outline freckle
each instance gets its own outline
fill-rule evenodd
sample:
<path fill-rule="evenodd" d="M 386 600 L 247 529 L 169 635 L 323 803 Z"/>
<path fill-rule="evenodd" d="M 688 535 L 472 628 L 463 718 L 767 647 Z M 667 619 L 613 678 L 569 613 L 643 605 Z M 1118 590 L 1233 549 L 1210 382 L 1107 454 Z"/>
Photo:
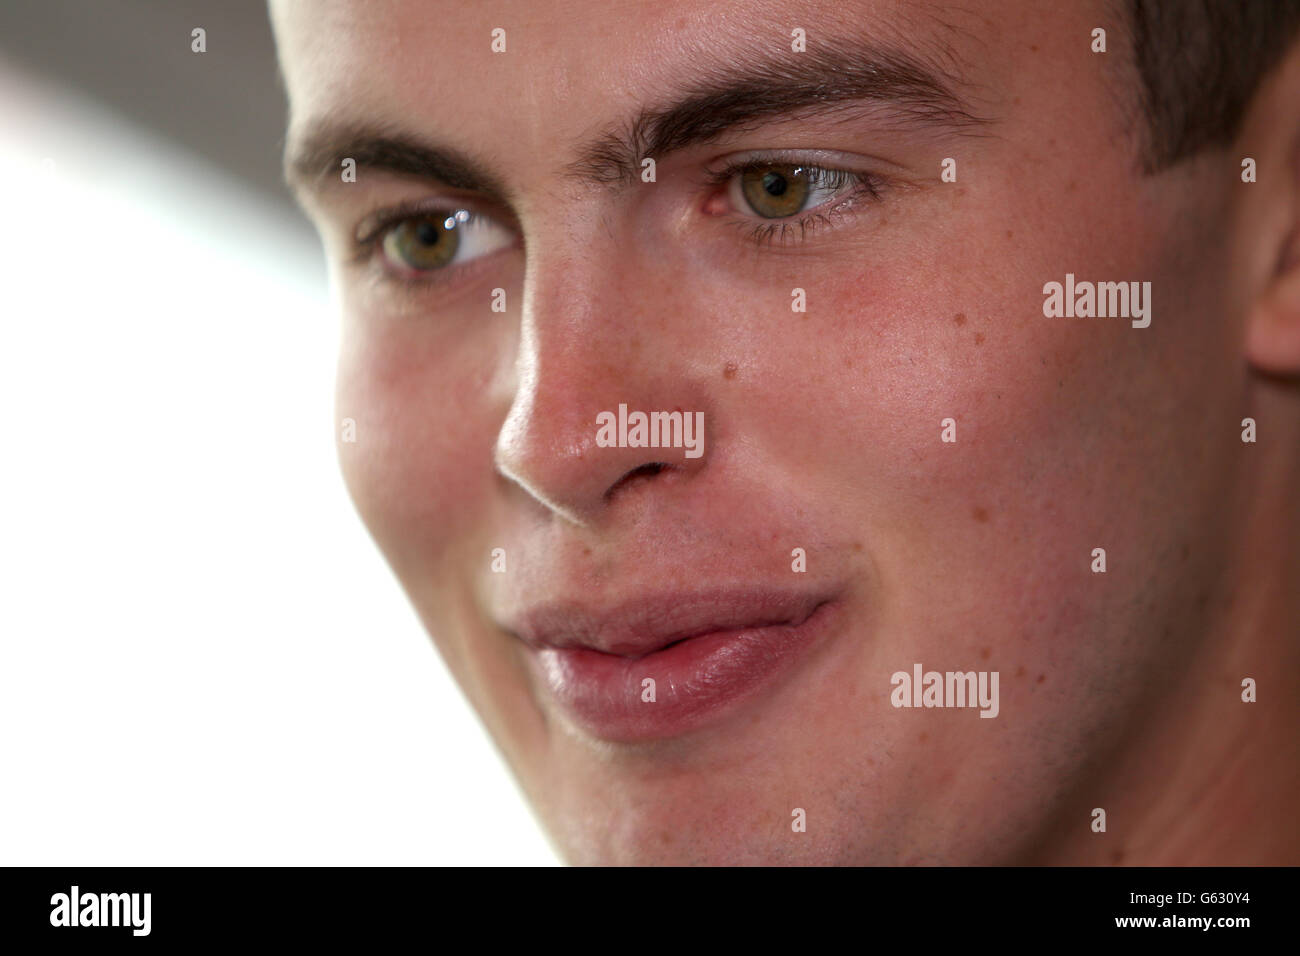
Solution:
<path fill-rule="evenodd" d="M 980 523 L 987 523 L 989 520 L 989 513 L 984 507 L 976 506 L 972 513 L 974 520 Z"/>
<path fill-rule="evenodd" d="M 590 556 L 591 552 L 590 548 L 583 547 L 583 556 Z"/>
<path fill-rule="evenodd" d="M 976 332 L 974 338 L 975 343 L 977 346 L 983 344 L 985 337 L 983 333 Z"/>
<path fill-rule="evenodd" d="M 919 742 L 924 743 L 928 740 L 928 732 L 921 732 L 918 738 Z"/>
<path fill-rule="evenodd" d="M 851 358 L 846 356 L 844 360 L 845 367 L 850 369 L 854 367 L 853 363 Z"/>
<path fill-rule="evenodd" d="M 1111 858 L 1112 864 L 1118 865 L 1124 860 L 1124 852 L 1122 848 L 1114 850 Z"/>
<path fill-rule="evenodd" d="M 723 375 L 724 379 L 730 380 L 735 378 L 737 371 L 737 364 L 729 362 L 724 365 Z"/>
<path fill-rule="evenodd" d="M 991 649 L 987 647 L 980 649 L 980 656 L 981 660 L 988 660 L 991 655 Z"/>
<path fill-rule="evenodd" d="M 1065 188 L 1067 192 L 1072 192 L 1076 190 L 1077 186 L 1077 182 L 1074 180 L 1070 180 L 1067 184 Z"/>
<path fill-rule="evenodd" d="M 875 765 L 875 761 L 871 758 L 867 758 L 867 763 L 870 767 Z"/>
<path fill-rule="evenodd" d="M 1006 233 L 1006 238 L 1010 240 L 1013 236 L 1013 231 L 1011 230 L 1007 230 Z"/>
<path fill-rule="evenodd" d="M 1189 560 L 1190 555 L 1190 548 L 1188 544 L 1183 544 L 1181 550 L 1181 556 L 1183 561 Z"/>
<path fill-rule="evenodd" d="M 1015 677 L 1021 677 L 1025 676 L 1026 670 L 1023 665 L 1019 665 L 1015 673 Z"/>
<path fill-rule="evenodd" d="M 1198 595 L 1196 602 L 1198 609 L 1204 610 L 1208 602 L 1209 596 L 1208 590 L 1202 589 Z"/>
<path fill-rule="evenodd" d="M 1038 48 L 1039 49 L 1037 45 L 1031 44 L 1030 47 L 1031 52 L 1038 52 Z"/>
<path fill-rule="evenodd" d="M 1042 684 L 1045 680 L 1045 674 L 1040 674 L 1037 679 L 1035 683 Z"/>
<path fill-rule="evenodd" d="M 965 314 L 960 312 L 954 315 L 954 321 L 957 326 L 961 326 L 965 324 L 966 320 Z"/>
<path fill-rule="evenodd" d="M 853 548 L 854 552 L 861 553 L 863 550 L 863 545 L 859 542 L 855 542 Z"/>

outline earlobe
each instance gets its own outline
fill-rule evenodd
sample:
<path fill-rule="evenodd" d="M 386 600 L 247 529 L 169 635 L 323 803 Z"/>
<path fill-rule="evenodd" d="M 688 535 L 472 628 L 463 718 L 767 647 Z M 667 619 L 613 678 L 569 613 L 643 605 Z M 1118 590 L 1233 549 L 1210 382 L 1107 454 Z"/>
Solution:
<path fill-rule="evenodd" d="M 1300 377 L 1300 231 L 1293 235 L 1288 251 L 1268 287 L 1253 305 L 1247 332 L 1246 356 L 1255 367 L 1269 374 Z"/>

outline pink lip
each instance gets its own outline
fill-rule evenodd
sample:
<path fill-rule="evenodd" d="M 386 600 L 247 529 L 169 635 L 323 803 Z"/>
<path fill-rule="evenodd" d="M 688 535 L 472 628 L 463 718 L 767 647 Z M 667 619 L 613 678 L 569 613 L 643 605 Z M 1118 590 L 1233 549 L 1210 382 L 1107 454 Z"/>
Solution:
<path fill-rule="evenodd" d="M 632 602 L 603 615 L 575 604 L 545 606 L 523 616 L 511 630 L 535 650 L 530 654 L 541 682 L 564 714 L 578 727 L 603 740 L 630 742 L 675 736 L 722 717 L 732 707 L 766 689 L 791 669 L 831 626 L 838 604 L 829 596 L 766 590 L 747 590 L 669 596 Z M 654 680 L 654 702 L 648 700 L 647 679 Z"/>

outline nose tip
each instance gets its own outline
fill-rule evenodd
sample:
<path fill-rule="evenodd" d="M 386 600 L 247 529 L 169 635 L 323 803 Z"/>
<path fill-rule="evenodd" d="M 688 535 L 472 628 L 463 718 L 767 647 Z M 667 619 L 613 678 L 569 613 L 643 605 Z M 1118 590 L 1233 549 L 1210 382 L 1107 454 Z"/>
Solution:
<path fill-rule="evenodd" d="M 546 225 L 525 278 L 515 393 L 498 436 L 495 459 L 498 472 L 545 507 L 577 524 L 590 524 L 622 510 L 635 497 L 684 489 L 683 481 L 704 466 L 704 412 L 710 394 L 684 325 L 674 324 L 675 293 L 646 297 L 647 286 L 658 280 L 661 265 L 628 258 L 593 232 L 595 219 L 574 216 L 568 231 Z"/>
<path fill-rule="evenodd" d="M 705 444 L 703 436 L 694 434 L 696 423 L 704 417 L 700 412 L 691 417 L 691 429 L 666 429 L 663 435 L 655 434 L 652 441 L 635 432 L 629 442 L 626 429 L 615 432 L 607 427 L 607 417 L 617 413 L 596 409 L 592 400 L 559 389 L 534 384 L 527 396 L 514 407 L 500 433 L 496 451 L 496 470 L 548 509 L 576 524 L 588 524 L 631 494 L 667 487 L 702 467 Z M 668 421 L 682 422 L 690 412 L 654 412 Z M 678 446 L 657 440 L 678 438 Z M 689 447 L 682 442 L 683 433 L 692 440 Z"/>

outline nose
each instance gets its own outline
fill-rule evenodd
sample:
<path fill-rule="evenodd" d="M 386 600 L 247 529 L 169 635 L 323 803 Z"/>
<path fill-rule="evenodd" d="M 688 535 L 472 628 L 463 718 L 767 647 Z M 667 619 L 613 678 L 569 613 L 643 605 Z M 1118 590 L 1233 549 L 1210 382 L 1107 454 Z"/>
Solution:
<path fill-rule="evenodd" d="M 602 233 L 593 235 L 585 253 L 529 262 L 525 278 L 521 323 L 518 390 L 496 440 L 496 470 L 551 512 L 570 523 L 597 524 L 635 495 L 666 494 L 697 474 L 709 459 L 708 420 L 701 383 L 691 374 L 690 350 L 682 318 L 691 311 L 673 308 L 662 276 L 643 272 Z"/>

